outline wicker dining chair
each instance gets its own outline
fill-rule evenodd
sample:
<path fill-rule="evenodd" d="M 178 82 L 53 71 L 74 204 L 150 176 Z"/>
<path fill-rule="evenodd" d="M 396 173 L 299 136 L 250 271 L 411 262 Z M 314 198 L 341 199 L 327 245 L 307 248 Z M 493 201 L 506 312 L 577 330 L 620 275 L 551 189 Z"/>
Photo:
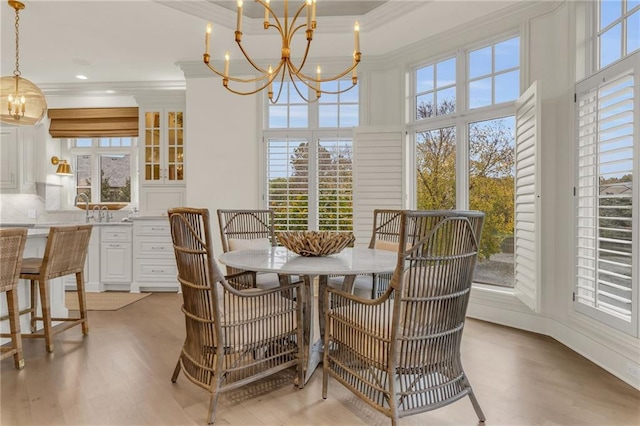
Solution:
<path fill-rule="evenodd" d="M 379 249 L 397 252 L 400 238 L 400 228 L 401 210 L 375 209 L 373 213 L 373 228 L 368 248 Z M 379 297 L 387 291 L 391 277 L 391 273 L 385 273 L 383 274 L 375 274 L 357 275 L 351 285 L 352 293 L 360 297 L 375 299 Z M 328 284 L 335 288 L 342 288 L 344 281 L 344 277 L 335 276 L 328 279 Z"/>
<path fill-rule="evenodd" d="M 391 418 L 393 426 L 399 418 L 435 409 L 469 396 L 479 420 L 483 422 L 485 418 L 462 366 L 460 352 L 461 340 L 484 215 L 481 211 L 406 211 L 401 214 L 401 228 L 397 266 L 388 289 L 383 296 L 375 300 L 368 300 L 328 287 L 325 291 L 327 309 L 323 369 L 323 398 L 327 397 L 329 376 L 333 377 L 375 409 Z"/>
<path fill-rule="evenodd" d="M 31 305 L 28 311 L 30 318 L 31 334 L 22 334 L 22 338 L 45 338 L 47 352 L 54 352 L 53 336 L 74 326 L 81 325 L 83 334 L 88 334 L 88 316 L 87 318 L 84 272 L 86 258 L 93 225 L 74 225 L 70 226 L 51 227 L 48 235 L 46 247 L 42 258 L 25 258 L 22 264 L 20 278 L 30 280 Z M 79 308 L 79 317 L 52 317 L 48 284 L 49 280 L 68 275 L 75 275 Z M 39 292 L 40 298 L 41 317 L 37 315 L 37 296 Z M 37 333 L 37 321 L 43 322 L 43 332 Z M 63 322 L 55 327 L 51 326 L 54 321 Z"/>
<path fill-rule="evenodd" d="M 238 250 L 263 249 L 278 245 L 274 230 L 274 212 L 270 210 L 242 210 L 218 209 L 217 214 L 223 251 L 226 252 Z M 299 277 L 291 277 L 269 273 L 257 273 L 253 271 L 244 271 L 227 266 L 228 281 L 236 288 L 271 288 L 282 284 L 286 285 L 294 281 L 299 281 Z"/>
<path fill-rule="evenodd" d="M 18 301 L 17 288 L 27 234 L 27 228 L 0 229 L 0 292 L 5 293 L 7 302 L 9 325 L 10 333 L 1 333 L 0 337 L 11 337 L 11 344 L 8 348 L 4 346 L 0 348 L 0 360 L 13 356 L 15 367 L 21 370 L 24 366 L 24 362 L 20 330 L 19 307 Z"/>
<path fill-rule="evenodd" d="M 209 424 L 214 422 L 219 394 L 239 387 L 292 367 L 297 367 L 297 380 L 300 388 L 304 387 L 303 354 L 303 306 L 288 296 L 294 290 L 304 298 L 304 287 L 301 283 L 267 289 L 235 289 L 225 278 L 218 267 L 213 256 L 209 213 L 208 209 L 175 208 L 168 211 L 172 237 L 183 301 L 182 310 L 185 316 L 186 338 L 171 380 L 175 383 L 181 370 L 189 380 L 210 393 Z"/>

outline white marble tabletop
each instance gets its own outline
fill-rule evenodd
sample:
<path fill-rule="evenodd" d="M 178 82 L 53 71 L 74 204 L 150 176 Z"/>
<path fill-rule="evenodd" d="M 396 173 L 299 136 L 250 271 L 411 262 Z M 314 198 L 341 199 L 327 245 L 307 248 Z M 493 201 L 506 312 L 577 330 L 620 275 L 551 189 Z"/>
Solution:
<path fill-rule="evenodd" d="M 356 275 L 360 274 L 392 272 L 395 268 L 397 261 L 397 253 L 384 250 L 377 250 L 365 248 L 346 248 L 337 254 L 323 257 L 302 257 L 284 247 L 272 247 L 268 249 L 256 250 L 246 250 L 230 251 L 219 256 L 219 260 L 222 264 L 239 269 L 260 272 L 273 272 L 286 275 Z"/>

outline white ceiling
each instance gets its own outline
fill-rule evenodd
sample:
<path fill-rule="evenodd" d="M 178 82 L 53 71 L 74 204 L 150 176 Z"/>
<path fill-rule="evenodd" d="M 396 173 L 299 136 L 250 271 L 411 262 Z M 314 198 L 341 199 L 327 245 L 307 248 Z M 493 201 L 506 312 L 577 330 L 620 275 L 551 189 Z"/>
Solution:
<path fill-rule="evenodd" d="M 108 89 L 108 83 L 184 81 L 184 76 L 177 62 L 201 61 L 204 45 L 204 29 L 207 21 L 213 21 L 212 51 L 221 52 L 228 50 L 239 54 L 233 40 L 235 12 L 208 1 L 171 0 L 167 1 L 138 0 L 134 1 L 94 0 L 75 1 L 27 0 L 25 9 L 20 12 L 20 67 L 22 76 L 40 85 L 50 86 L 70 84 L 91 86 L 98 84 Z M 387 2 L 318 0 L 318 25 L 311 51 L 311 55 L 328 56 L 350 55 L 353 47 L 352 25 L 355 18 L 361 22 L 361 49 L 365 61 L 367 55 L 381 55 L 439 32 L 524 0 L 504 0 L 488 2 L 477 0 L 458 1 L 450 0 L 416 1 L 391 0 Z M 1 75 L 13 74 L 15 59 L 14 11 L 5 0 L 0 4 L 1 24 Z M 277 40 L 263 35 L 262 18 L 252 19 L 245 17 L 244 22 L 245 44 L 255 43 L 252 50 L 258 58 L 273 51 L 261 47 L 261 43 L 277 44 Z M 350 14 L 358 11 L 365 14 L 360 16 L 328 17 L 321 15 L 328 14 L 334 15 L 341 10 Z M 74 78 L 78 74 L 85 74 L 89 79 L 83 82 Z"/>

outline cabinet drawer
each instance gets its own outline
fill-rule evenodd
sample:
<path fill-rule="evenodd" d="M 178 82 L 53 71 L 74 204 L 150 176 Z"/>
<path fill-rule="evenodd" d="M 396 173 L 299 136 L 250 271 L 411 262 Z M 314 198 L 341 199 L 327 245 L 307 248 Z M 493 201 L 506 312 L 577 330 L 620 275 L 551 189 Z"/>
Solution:
<path fill-rule="evenodd" d="M 135 281 L 168 281 L 177 282 L 177 268 L 175 262 L 161 261 L 156 261 L 149 259 L 137 259 L 135 267 Z"/>
<path fill-rule="evenodd" d="M 173 245 L 170 239 L 160 238 L 147 238 L 136 241 L 136 256 L 159 257 L 174 257 L 174 252 Z"/>
<path fill-rule="evenodd" d="M 167 219 L 167 221 L 161 221 L 149 223 L 142 223 L 136 224 L 136 236 L 148 236 L 165 237 L 170 240 L 170 226 Z"/>
<path fill-rule="evenodd" d="M 127 228 L 123 229 L 122 228 L 108 227 L 103 227 L 101 230 L 101 239 L 102 243 L 111 241 L 120 242 L 131 242 L 131 229 Z"/>

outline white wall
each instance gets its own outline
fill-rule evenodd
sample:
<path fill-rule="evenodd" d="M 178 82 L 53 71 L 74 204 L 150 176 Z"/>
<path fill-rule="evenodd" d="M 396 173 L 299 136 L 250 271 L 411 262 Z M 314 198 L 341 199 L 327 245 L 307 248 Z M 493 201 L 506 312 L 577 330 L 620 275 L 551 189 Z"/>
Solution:
<path fill-rule="evenodd" d="M 221 252 L 221 246 L 219 242 L 216 210 L 238 208 L 246 209 L 259 208 L 259 148 L 258 131 L 257 104 L 260 96 L 240 96 L 232 94 L 222 87 L 221 79 L 212 77 L 187 79 L 186 119 L 187 139 L 185 166 L 187 186 L 186 198 L 188 207 L 209 208 L 212 222 L 212 236 L 218 243 L 215 249 L 216 254 Z"/>

